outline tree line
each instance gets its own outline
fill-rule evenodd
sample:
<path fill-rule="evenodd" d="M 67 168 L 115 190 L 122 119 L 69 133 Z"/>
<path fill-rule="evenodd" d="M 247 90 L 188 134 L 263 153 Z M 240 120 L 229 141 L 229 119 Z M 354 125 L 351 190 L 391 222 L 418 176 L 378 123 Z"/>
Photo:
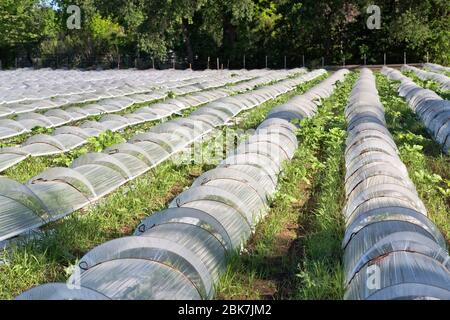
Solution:
<path fill-rule="evenodd" d="M 201 68 L 209 66 L 214 67 L 218 57 L 221 64 L 229 68 L 252 67 L 292 67 L 299 66 L 305 61 L 309 65 L 353 63 L 361 64 L 365 57 L 367 63 L 382 63 L 385 53 L 389 63 L 402 63 L 405 51 L 410 62 L 426 61 L 450 65 L 450 6 L 448 0 L 357 0 L 353 1 L 337 0 L 306 0 L 302 1 L 286 0 L 0 0 L 0 58 L 3 68 L 22 66 L 115 67 L 148 67 L 153 65 L 162 66 L 174 63 Z M 381 29 L 371 29 L 366 26 L 370 15 L 366 8 L 372 4 L 380 7 Z M 66 11 L 71 4 L 80 7 L 80 29 L 68 29 L 67 22 L 73 13 Z"/>

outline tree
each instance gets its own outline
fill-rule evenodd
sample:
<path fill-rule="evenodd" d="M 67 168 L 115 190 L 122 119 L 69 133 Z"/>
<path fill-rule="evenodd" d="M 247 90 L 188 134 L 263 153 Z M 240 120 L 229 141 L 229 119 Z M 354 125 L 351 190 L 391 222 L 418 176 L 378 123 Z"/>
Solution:
<path fill-rule="evenodd" d="M 7 57 L 15 54 L 20 50 L 24 50 L 29 61 L 31 62 L 31 56 L 32 52 L 40 42 L 47 38 L 55 37 L 57 28 L 55 21 L 55 16 L 54 12 L 50 7 L 43 5 L 37 0 L 2 0 L 0 3 L 0 54 Z"/>

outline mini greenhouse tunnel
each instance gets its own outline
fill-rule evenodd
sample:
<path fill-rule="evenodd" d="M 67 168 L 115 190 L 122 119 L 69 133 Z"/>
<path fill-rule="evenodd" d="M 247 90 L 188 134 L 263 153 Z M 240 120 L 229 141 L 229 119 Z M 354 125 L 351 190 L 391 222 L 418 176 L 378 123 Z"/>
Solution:
<path fill-rule="evenodd" d="M 345 153 L 346 169 L 345 186 L 347 197 L 347 203 L 343 212 L 347 227 L 343 243 L 346 284 L 346 299 L 450 299 L 450 272 L 449 257 L 444 238 L 429 219 L 424 205 L 418 196 L 414 185 L 408 177 L 408 172 L 398 156 L 398 151 L 395 143 L 385 126 L 384 109 L 380 101 L 372 72 L 363 68 L 359 79 L 354 87 L 345 112 L 348 125 L 348 136 Z"/>
<path fill-rule="evenodd" d="M 227 256 L 234 251 L 241 249 L 251 235 L 256 225 L 267 213 L 267 199 L 276 191 L 277 177 L 285 160 L 291 159 L 297 146 L 295 134 L 297 128 L 284 119 L 272 117 L 263 123 L 251 137 L 239 147 L 215 169 L 208 171 L 197 178 L 191 187 L 176 197 L 167 209 L 154 213 L 142 221 L 136 230 L 134 236 L 113 240 L 97 247 L 86 254 L 79 262 L 81 287 L 86 289 L 86 297 L 93 291 L 112 299 L 211 299 L 214 295 L 214 285 L 226 268 Z M 335 83 L 344 78 L 348 71 L 344 70 L 336 73 L 309 91 L 309 95 L 316 101 L 312 109 L 310 101 L 291 104 L 295 115 L 314 114 L 317 106 L 316 96 L 325 98 L 332 94 Z M 18 298 L 38 297 L 40 293 L 45 300 L 47 294 L 43 288 L 37 287 L 23 294 Z M 59 297 L 72 297 L 63 288 L 57 293 Z M 270 158 L 272 151 L 278 158 Z M 77 277 L 76 272 L 71 279 Z"/>

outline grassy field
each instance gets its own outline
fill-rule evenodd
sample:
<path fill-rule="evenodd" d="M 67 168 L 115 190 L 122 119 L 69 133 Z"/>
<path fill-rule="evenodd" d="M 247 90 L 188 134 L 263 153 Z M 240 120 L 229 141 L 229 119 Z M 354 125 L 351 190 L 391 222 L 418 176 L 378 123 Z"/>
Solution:
<path fill-rule="evenodd" d="M 88 250 L 106 241 L 132 234 L 141 219 L 150 214 L 163 208 L 178 194 L 191 185 L 192 181 L 205 171 L 215 167 L 214 162 L 205 165 L 190 163 L 175 164 L 167 161 L 144 175 L 123 186 L 113 193 L 99 201 L 96 205 L 79 210 L 62 220 L 46 226 L 39 238 L 12 246 L 9 251 L 3 252 L 1 258 L 6 262 L 0 266 L 0 299 L 10 299 L 33 286 L 44 283 L 58 281 L 66 281 L 71 272 L 72 267 Z M 317 79 L 300 86 L 295 90 L 240 115 L 240 122 L 229 129 L 246 128 L 252 128 L 264 118 L 269 110 L 275 106 L 285 102 L 294 95 L 300 94 L 321 80 Z M 26 161 L 19 165 L 22 169 L 12 168 L 8 174 L 18 180 L 23 181 L 50 166 L 55 164 L 51 157 L 40 157 L 43 164 L 39 166 L 34 162 Z M 105 142 L 91 148 L 99 150 L 124 138 L 118 133 L 104 138 Z M 57 165 L 67 165 L 75 155 L 60 156 L 66 159 Z M 205 140 L 204 147 L 209 143 Z M 221 129 L 216 133 L 221 135 Z"/>

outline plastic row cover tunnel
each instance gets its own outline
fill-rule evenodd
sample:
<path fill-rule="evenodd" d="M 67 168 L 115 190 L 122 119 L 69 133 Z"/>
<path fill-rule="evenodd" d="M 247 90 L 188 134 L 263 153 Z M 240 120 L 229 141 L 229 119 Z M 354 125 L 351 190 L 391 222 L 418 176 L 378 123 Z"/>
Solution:
<path fill-rule="evenodd" d="M 425 71 L 412 66 L 411 66 L 406 65 L 402 67 L 402 71 L 410 71 L 415 73 L 420 79 L 425 80 L 431 80 L 436 82 L 440 85 L 443 90 L 450 90 L 450 78 L 442 74 L 431 72 Z"/>
<path fill-rule="evenodd" d="M 36 134 L 27 139 L 21 146 L 0 148 L 0 172 L 1 172 L 23 161 L 29 157 L 34 157 L 52 155 L 66 153 L 87 143 L 89 138 L 96 137 L 109 130 L 115 132 L 136 125 L 148 122 L 164 119 L 183 110 L 216 100 L 230 95 L 227 91 L 219 89 L 214 90 L 197 93 L 184 97 L 179 97 L 149 106 L 139 108 L 131 114 L 119 115 L 104 115 L 98 121 L 92 120 L 82 122 L 79 126 L 65 126 L 55 129 L 52 134 Z M 61 110 L 61 114 L 65 113 Z"/>
<path fill-rule="evenodd" d="M 152 100 L 160 96 L 164 97 L 164 93 L 170 90 L 178 94 L 182 94 L 188 92 L 201 90 L 202 87 L 209 88 L 213 88 L 222 83 L 221 78 L 226 79 L 232 76 L 228 73 L 220 75 L 208 73 L 177 74 L 178 76 L 169 75 L 165 82 L 159 83 L 155 82 L 143 75 L 142 79 L 137 79 L 134 81 L 129 81 L 125 78 L 120 80 L 113 78 L 107 82 L 106 87 L 103 81 L 96 81 L 88 84 L 89 89 L 86 93 L 61 96 L 56 94 L 49 90 L 37 91 L 35 100 L 27 100 L 0 105 L 0 117 L 3 117 L 58 108 L 68 108 L 70 105 L 92 103 L 93 108 L 98 104 L 94 102 L 100 100 L 106 103 L 113 103 L 116 99 L 128 101 L 141 102 L 148 100 Z M 108 105 L 103 109 L 110 111 L 115 109 Z M 18 90 L 13 86 L 9 91 L 14 92 Z M 68 86 L 63 81 L 61 87 Z M 95 112 L 90 108 L 86 108 L 87 111 Z M 121 106 L 126 104 L 122 101 Z M 27 90 L 31 91 L 34 89 L 30 88 Z"/>
<path fill-rule="evenodd" d="M 147 92 L 151 92 L 156 89 L 163 90 L 172 90 L 181 95 L 186 87 L 195 86 L 199 88 L 212 88 L 224 85 L 226 80 L 233 76 L 254 77 L 270 71 L 242 71 L 232 72 L 227 70 L 223 71 L 214 71 L 210 70 L 202 71 L 157 71 L 153 70 L 141 71 L 126 70 L 87 72 L 63 71 L 45 71 L 39 70 L 32 72 L 16 72 L 17 78 L 14 78 L 14 72 L 6 72 L 0 71 L 0 105 L 3 109 L 1 115 L 9 115 L 66 106 L 73 104 L 85 103 L 103 99 L 117 98 Z"/>
<path fill-rule="evenodd" d="M 424 69 L 434 72 L 441 73 L 446 73 L 444 72 L 450 73 L 450 67 L 446 67 L 438 64 L 429 63 L 425 63 L 424 65 Z"/>
<path fill-rule="evenodd" d="M 443 148 L 444 152 L 449 153 L 450 151 L 450 101 L 442 99 L 438 94 L 431 90 L 422 88 L 409 78 L 405 76 L 399 71 L 385 67 L 381 72 L 390 79 L 402 82 L 398 90 L 400 96 L 405 98 L 412 110 L 417 114 L 433 137 Z"/>
<path fill-rule="evenodd" d="M 182 96 L 149 106 L 139 108 L 130 114 L 121 115 L 105 115 L 98 121 L 91 120 L 83 122 L 78 127 L 70 126 L 66 126 L 58 128 L 50 135 L 44 134 L 40 134 L 32 136 L 24 142 L 22 146 L 4 148 L 0 148 L 0 172 L 5 170 L 30 157 L 59 154 L 67 152 L 85 144 L 90 137 L 94 137 L 108 130 L 114 131 L 121 130 L 127 127 L 151 121 L 163 119 L 183 110 L 226 97 L 232 93 L 237 93 L 246 88 L 251 88 L 262 83 L 273 81 L 282 75 L 286 75 L 285 71 L 278 75 L 272 74 L 267 78 L 265 77 L 256 78 L 249 83 L 240 83 L 238 88 L 232 86 L 227 89 L 219 89 L 195 93 L 188 96 Z M 58 110 L 48 111 L 59 119 L 70 122 L 72 118 L 68 111 Z M 0 120 L 0 125 L 3 123 L 11 127 L 17 127 L 13 120 Z M 34 114 L 36 121 L 46 121 L 44 115 Z M 243 81 L 238 77 L 233 77 L 231 81 Z M 303 72 L 303 69 L 299 69 L 297 73 Z"/>
<path fill-rule="evenodd" d="M 79 102 L 68 102 L 64 108 L 56 107 L 53 100 L 47 101 L 40 101 L 30 104 L 17 104 L 0 106 L 0 118 L 13 115 L 17 115 L 15 119 L 4 118 L 0 120 L 0 139 L 6 139 L 26 133 L 30 133 L 34 127 L 51 128 L 58 127 L 72 122 L 81 120 L 93 116 L 118 112 L 124 110 L 137 103 L 144 103 L 166 98 L 170 89 L 164 88 L 159 90 L 143 89 L 138 89 L 145 92 L 128 94 L 113 98 L 104 98 L 100 96 L 93 98 L 96 102 L 81 106 L 68 106 Z M 172 83 L 170 91 L 178 95 L 182 95 L 197 92 L 202 90 L 214 88 L 247 80 L 253 78 L 248 74 L 232 77 L 230 73 L 219 75 L 213 74 L 206 78 L 192 79 L 187 85 L 185 80 Z M 44 109 L 51 109 L 43 113 L 34 112 Z M 129 89 L 131 92 L 138 91 L 133 86 Z"/>
<path fill-rule="evenodd" d="M 294 79 L 290 79 L 246 93 L 229 97 L 220 103 L 213 103 L 207 104 L 193 112 L 186 118 L 178 118 L 155 126 L 145 133 L 137 134 L 126 143 L 117 144 L 108 148 L 101 153 L 89 153 L 74 160 L 69 168 L 51 168 L 31 179 L 24 185 L 6 178 L 0 178 L 0 241 L 7 239 L 60 218 L 95 201 L 118 188 L 125 183 L 146 172 L 160 163 L 210 132 L 215 127 L 225 124 L 243 110 L 250 109 L 291 90 L 300 84 L 323 74 L 325 70 L 317 70 Z"/>
<path fill-rule="evenodd" d="M 107 112 L 114 112 L 126 108 L 129 102 L 139 103 L 165 97 L 169 91 L 178 95 L 209 89 L 221 87 L 229 83 L 235 83 L 245 80 L 254 79 L 248 88 L 243 84 L 238 85 L 244 90 L 251 88 L 256 85 L 261 84 L 261 78 L 268 80 L 277 81 L 300 72 L 305 72 L 304 68 L 272 71 L 267 70 L 215 71 L 208 70 L 200 72 L 174 72 L 161 71 L 144 73 L 138 72 L 132 73 L 123 79 L 112 73 L 110 79 L 85 83 L 81 81 L 74 85 L 71 81 L 68 85 L 63 79 L 59 79 L 56 87 L 47 88 L 48 81 L 44 81 L 38 84 L 38 90 L 28 81 L 22 80 L 26 83 L 14 83 L 9 79 L 4 89 L 0 81 L 0 99 L 8 99 L 8 93 L 16 97 L 17 92 L 22 92 L 22 87 L 27 91 L 17 96 L 21 101 L 0 104 L 0 118 L 15 115 L 63 107 L 65 109 L 71 105 L 91 102 L 91 104 L 80 109 L 94 115 L 100 111 Z M 87 93 L 81 94 L 73 93 L 75 87 L 80 84 L 88 87 Z M 64 96 L 58 95 L 59 89 L 69 86 L 72 93 Z M 30 94 L 35 96 L 34 101 L 27 98 Z M 80 116 L 76 113 L 72 115 L 75 120 Z M 59 75 L 56 71 L 52 76 Z M 80 111 L 78 108 L 72 111 Z M 34 89 L 38 92 L 33 93 Z M 0 70 L 0 79 L 2 74 Z M 5 138 L 0 135 L 1 139 Z M 43 90 L 40 86 L 44 86 Z"/>
<path fill-rule="evenodd" d="M 345 185 L 347 200 L 344 210 L 346 230 L 343 242 L 346 292 L 345 299 L 450 299 L 450 264 L 445 240 L 436 227 L 427 217 L 427 212 L 410 179 L 406 168 L 399 158 L 397 148 L 385 124 L 384 108 L 380 101 L 372 72 L 367 69 L 362 69 L 360 77 L 353 89 L 345 112 L 348 124 L 348 135 L 345 154 L 346 168 Z"/>
<path fill-rule="evenodd" d="M 0 105 L 20 113 L 62 106 L 73 103 L 84 103 L 94 100 L 120 97 L 126 95 L 145 92 L 158 88 L 170 87 L 175 82 L 185 85 L 191 84 L 193 80 L 197 82 L 213 74 L 206 72 L 198 72 L 140 71 L 124 70 L 87 72 L 54 70 L 36 70 L 34 71 L 0 71 Z"/>
<path fill-rule="evenodd" d="M 79 266 L 69 281 L 80 283 L 80 290 L 72 290 L 63 284 L 48 284 L 29 290 L 17 298 L 24 299 L 209 299 L 214 296 L 214 285 L 225 268 L 227 255 L 236 250 L 240 250 L 252 233 L 256 225 L 266 215 L 268 198 L 275 192 L 279 173 L 283 162 L 292 158 L 297 147 L 296 128 L 290 121 L 314 115 L 321 98 L 327 98 L 333 91 L 335 82 L 343 79 L 348 71 L 344 70 L 336 73 L 301 97 L 294 98 L 284 105 L 275 108 L 249 139 L 238 146 L 234 154 L 224 159 L 218 167 L 205 173 L 196 179 L 191 187 L 176 197 L 166 210 L 154 213 L 138 226 L 133 236 L 113 240 L 96 247 L 80 259 Z M 283 115 L 279 119 L 276 114 Z"/>

